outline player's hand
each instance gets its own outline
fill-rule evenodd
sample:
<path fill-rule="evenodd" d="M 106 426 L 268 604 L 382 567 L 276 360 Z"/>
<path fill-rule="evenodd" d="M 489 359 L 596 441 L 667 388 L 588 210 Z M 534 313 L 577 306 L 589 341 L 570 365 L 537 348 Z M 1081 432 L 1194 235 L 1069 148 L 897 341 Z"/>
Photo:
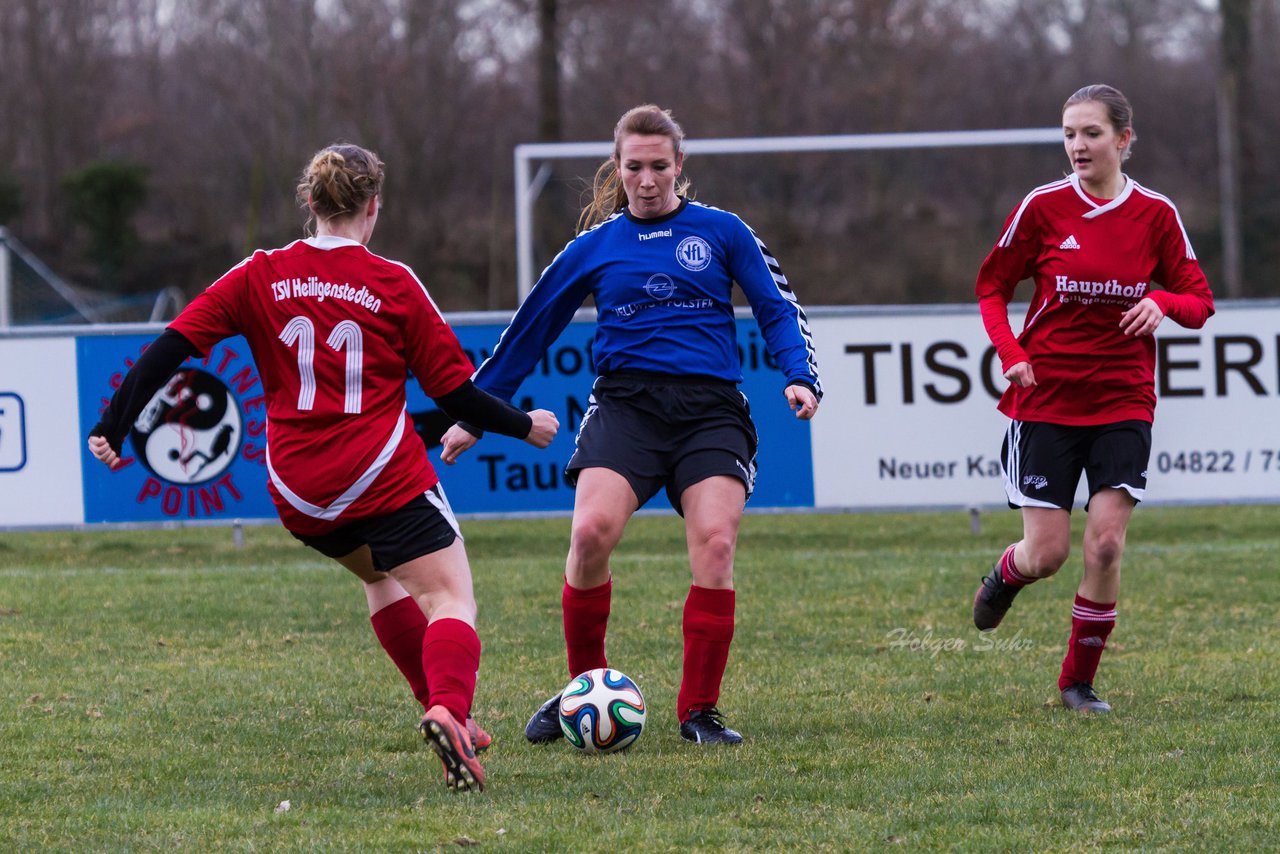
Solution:
<path fill-rule="evenodd" d="M 1004 377 L 1012 383 L 1024 388 L 1037 385 L 1032 367 L 1030 362 L 1026 361 L 1022 361 L 1014 364 L 1008 370 L 1004 372 Z"/>
<path fill-rule="evenodd" d="M 1144 336 L 1153 334 L 1164 317 L 1164 313 L 1153 299 L 1148 297 L 1141 300 L 1122 315 L 1120 322 L 1120 329 L 1125 336 Z"/>
<path fill-rule="evenodd" d="M 786 386 L 784 393 L 791 408 L 795 413 L 797 419 L 804 420 L 811 420 L 818 410 L 819 402 L 818 398 L 808 387 L 796 384 Z"/>
<path fill-rule="evenodd" d="M 533 421 L 529 434 L 525 437 L 524 441 L 538 448 L 546 448 L 554 438 L 559 428 L 559 422 L 555 414 L 547 410 L 533 410 L 528 413 Z"/>
<path fill-rule="evenodd" d="M 91 436 L 88 440 L 88 447 L 95 457 L 110 468 L 114 468 L 120 459 L 119 455 L 112 449 L 107 439 L 101 436 Z"/>
<path fill-rule="evenodd" d="M 449 465 L 453 465 L 461 454 L 470 448 L 477 442 L 478 438 L 460 426 L 455 423 L 442 437 L 442 443 L 441 460 Z"/>

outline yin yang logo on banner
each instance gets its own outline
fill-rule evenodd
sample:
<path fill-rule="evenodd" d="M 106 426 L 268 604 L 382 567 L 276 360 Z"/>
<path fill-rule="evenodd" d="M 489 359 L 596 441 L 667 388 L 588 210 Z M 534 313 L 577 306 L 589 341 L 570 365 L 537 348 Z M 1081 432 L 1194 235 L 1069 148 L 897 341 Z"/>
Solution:
<path fill-rule="evenodd" d="M 135 421 L 129 437 L 141 463 L 158 478 L 179 485 L 200 484 L 218 477 L 235 461 L 243 436 L 243 421 L 238 405 L 229 388 L 217 376 L 196 368 L 183 368 L 173 374 L 164 387 L 156 393 Z"/>

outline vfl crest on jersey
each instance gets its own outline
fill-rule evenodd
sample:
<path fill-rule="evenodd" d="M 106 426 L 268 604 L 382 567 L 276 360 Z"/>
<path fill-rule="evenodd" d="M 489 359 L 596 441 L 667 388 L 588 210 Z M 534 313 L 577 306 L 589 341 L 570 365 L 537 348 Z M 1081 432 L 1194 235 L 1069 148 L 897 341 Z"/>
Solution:
<path fill-rule="evenodd" d="M 195 368 L 183 368 L 174 373 L 166 384 L 151 400 L 136 419 L 129 436 L 143 466 L 159 479 L 181 485 L 193 485 L 212 480 L 222 474 L 236 459 L 243 433 L 243 421 L 236 399 L 226 384 L 217 376 Z"/>
<path fill-rule="evenodd" d="M 670 277 L 662 273 L 658 273 L 651 276 L 644 286 L 644 290 L 648 296 L 657 301 L 664 301 L 672 297 L 676 290 L 676 285 Z"/>
<path fill-rule="evenodd" d="M 697 272 L 703 270 L 711 263 L 711 250 L 707 241 L 697 235 L 684 238 L 676 247 L 676 259 L 681 266 L 692 272 Z"/>

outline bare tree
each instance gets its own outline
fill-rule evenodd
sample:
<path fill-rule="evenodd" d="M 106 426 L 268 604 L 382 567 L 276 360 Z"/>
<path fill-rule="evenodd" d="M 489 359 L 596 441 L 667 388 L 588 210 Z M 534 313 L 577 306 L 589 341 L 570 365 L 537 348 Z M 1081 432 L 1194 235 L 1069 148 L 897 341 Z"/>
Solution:
<path fill-rule="evenodd" d="M 1218 135 L 1223 255 L 1223 280 L 1227 296 L 1240 297 L 1243 292 L 1243 239 L 1241 231 L 1240 169 L 1241 107 L 1249 63 L 1251 0 L 1220 0 L 1221 29 L 1218 74 Z"/>
<path fill-rule="evenodd" d="M 83 243 L 63 240 L 69 222 L 62 177 L 105 157 L 138 163 L 149 169 L 148 203 L 137 221 L 145 249 L 127 272 L 136 286 L 178 283 L 193 292 L 252 247 L 297 237 L 303 217 L 291 195 L 303 157 L 328 142 L 346 138 L 375 148 L 388 163 L 387 211 L 374 248 L 415 265 L 447 310 L 513 304 L 512 147 L 540 139 L 605 140 L 621 111 L 647 101 L 671 108 L 693 138 L 1041 126 L 1056 123 L 1063 99 L 1082 84 L 1110 81 L 1135 103 L 1139 143 L 1127 171 L 1174 197 L 1212 280 L 1234 281 L 1232 251 L 1218 238 L 1231 213 L 1219 206 L 1220 187 L 1231 171 L 1219 163 L 1216 108 L 1234 102 L 1239 121 L 1241 288 L 1251 294 L 1280 293 L 1279 153 L 1257 141 L 1280 136 L 1280 51 L 1233 52 L 1216 7 L 1179 0 L 671 0 L 205 0 L 6 0 L 0 19 L 0 148 L 26 207 L 13 227 L 67 273 L 86 269 Z M 1008 211 L 1027 189 L 1066 172 L 1063 154 L 1047 147 L 977 151 L 690 158 L 685 167 L 699 199 L 740 212 L 765 238 L 811 303 L 967 300 L 977 266 Z M 572 235 L 576 205 L 597 161 L 561 161 L 549 187 L 538 259 L 546 262 Z M 1280 0 L 1221 0 L 1223 17 L 1242 10 L 1247 46 L 1280 41 Z M 1220 57 L 1239 79 L 1234 99 L 1220 99 L 1210 69 Z"/>
<path fill-rule="evenodd" d="M 58 200 L 61 176 L 94 155 L 102 118 L 100 107 L 112 80 L 111 67 L 99 34 L 106 30 L 110 19 L 106 0 L 12 0 L 0 26 L 3 40 L 8 111 L 22 119 L 13 126 L 23 130 L 12 138 L 13 161 L 25 179 L 28 238 L 47 243 L 66 235 L 69 222 Z"/>

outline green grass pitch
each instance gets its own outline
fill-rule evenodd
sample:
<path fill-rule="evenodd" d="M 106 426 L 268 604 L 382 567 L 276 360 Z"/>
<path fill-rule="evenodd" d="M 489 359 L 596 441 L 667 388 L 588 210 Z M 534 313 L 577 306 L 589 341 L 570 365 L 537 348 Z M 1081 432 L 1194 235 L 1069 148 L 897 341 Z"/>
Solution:
<path fill-rule="evenodd" d="M 990 512 L 975 536 L 964 513 L 748 516 L 739 544 L 737 632 L 720 707 L 748 740 L 739 748 L 706 749 L 680 742 L 673 714 L 679 673 L 681 607 L 689 582 L 681 523 L 671 515 L 636 518 L 616 556 L 610 663 L 639 681 L 650 707 L 646 731 L 634 748 L 617 756 L 579 756 L 562 743 L 537 748 L 523 742 L 522 727 L 531 710 L 566 681 L 559 601 L 568 519 L 464 522 L 476 582 L 484 656 L 474 714 L 496 737 L 485 761 L 489 792 L 457 796 L 444 788 L 438 762 L 414 732 L 419 710 L 372 634 L 358 581 L 275 528 L 249 528 L 239 550 L 226 529 L 0 534 L 0 849 L 23 851 L 480 851 L 1255 850 L 1280 841 L 1280 783 L 1275 750 L 1280 691 L 1279 507 L 1140 508 L 1130 529 L 1118 619 L 1096 686 L 1116 713 L 1088 719 L 1058 707 L 1056 685 L 1079 568 L 1078 546 L 1060 576 L 1024 592 L 995 638 L 979 636 L 969 620 L 977 580 L 1020 529 L 1017 513 Z"/>

